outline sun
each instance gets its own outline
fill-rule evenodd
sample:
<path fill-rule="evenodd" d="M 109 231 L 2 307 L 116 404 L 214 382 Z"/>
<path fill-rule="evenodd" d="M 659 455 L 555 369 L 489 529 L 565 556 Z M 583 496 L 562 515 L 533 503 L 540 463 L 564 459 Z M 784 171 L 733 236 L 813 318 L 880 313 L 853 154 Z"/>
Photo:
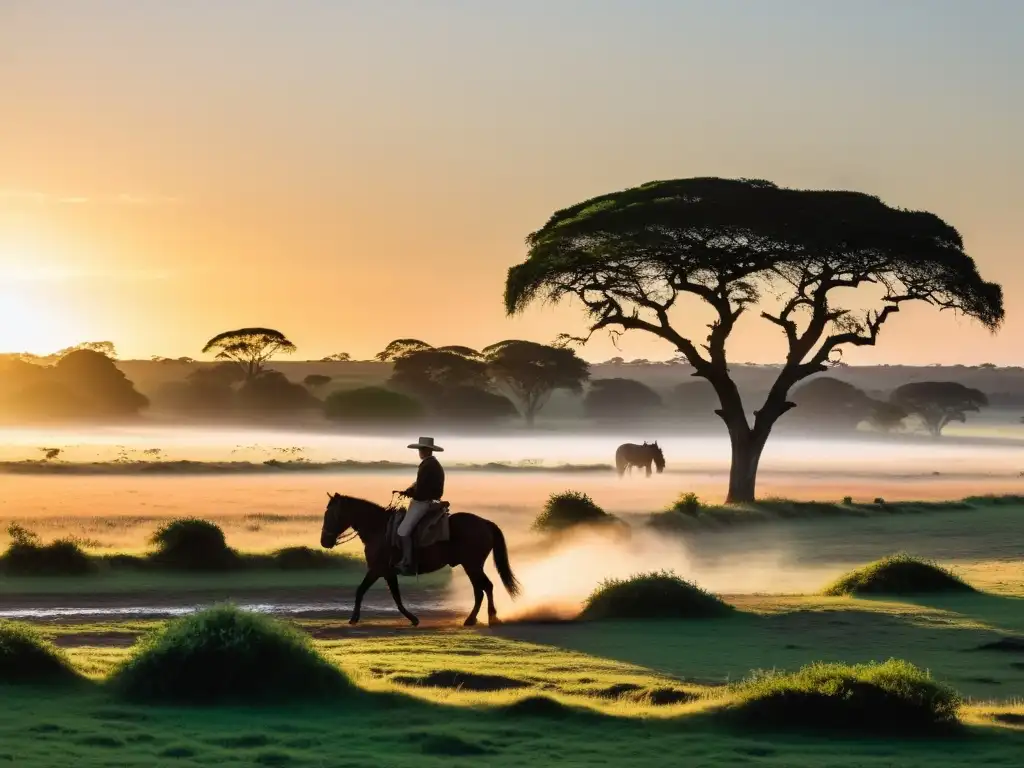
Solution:
<path fill-rule="evenodd" d="M 0 266 L 0 352 L 25 352 L 44 355 L 77 342 L 76 325 L 60 308 L 58 303 L 43 297 L 39 286 L 32 286 L 19 282 L 9 282 L 5 279 L 4 270 Z"/>

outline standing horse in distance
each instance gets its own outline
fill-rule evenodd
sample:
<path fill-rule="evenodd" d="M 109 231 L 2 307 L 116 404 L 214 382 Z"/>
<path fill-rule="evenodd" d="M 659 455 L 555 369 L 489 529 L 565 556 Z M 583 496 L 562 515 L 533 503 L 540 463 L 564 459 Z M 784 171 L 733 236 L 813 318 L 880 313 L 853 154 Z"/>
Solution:
<path fill-rule="evenodd" d="M 620 445 L 616 451 L 615 456 L 616 471 L 620 479 L 628 469 L 631 476 L 633 467 L 645 468 L 647 478 L 652 475 L 651 465 L 654 464 L 659 474 L 663 473 L 666 463 L 661 449 L 656 441 L 650 444 L 645 442 L 641 445 L 630 443 Z"/>
<path fill-rule="evenodd" d="M 415 560 L 418 574 L 435 572 L 446 566 L 462 566 L 473 587 L 475 602 L 472 612 L 464 622 L 465 626 L 475 626 L 483 597 L 487 598 L 489 625 L 500 625 L 493 601 L 493 584 L 484 572 L 484 562 L 493 551 L 495 565 L 503 585 L 514 600 L 519 594 L 520 586 L 510 567 L 507 547 L 503 533 L 495 523 L 470 513 L 454 513 L 449 516 L 449 538 L 418 549 Z M 359 621 L 362 600 L 368 589 L 380 578 L 384 578 L 399 611 L 416 627 L 420 620 L 403 605 L 399 589 L 398 574 L 392 562 L 392 544 L 388 535 L 390 518 L 398 511 L 366 500 L 332 493 L 325 511 L 320 544 L 329 549 L 336 545 L 340 536 L 351 528 L 364 546 L 367 573 L 356 591 L 354 609 L 349 623 L 353 625 Z"/>

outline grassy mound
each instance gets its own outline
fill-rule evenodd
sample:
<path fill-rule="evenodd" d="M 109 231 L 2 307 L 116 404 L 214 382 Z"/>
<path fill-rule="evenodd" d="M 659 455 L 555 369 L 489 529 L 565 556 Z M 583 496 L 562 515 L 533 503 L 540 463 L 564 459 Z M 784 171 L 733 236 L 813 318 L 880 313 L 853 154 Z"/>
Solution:
<path fill-rule="evenodd" d="M 73 539 L 60 539 L 45 545 L 41 544 L 36 534 L 16 524 L 12 524 L 7 529 L 12 542 L 0 558 L 0 569 L 9 576 L 71 576 L 87 574 L 95 570 L 95 562 L 80 547 Z"/>
<path fill-rule="evenodd" d="M 168 568 L 186 570 L 224 570 L 238 565 L 238 554 L 227 546 L 224 534 L 220 527 L 208 521 L 195 518 L 175 519 L 164 525 L 156 531 L 151 540 L 157 549 L 151 556 L 152 562 Z"/>
<path fill-rule="evenodd" d="M 735 609 L 714 595 L 670 573 L 655 572 L 637 575 L 625 580 L 606 580 L 589 596 L 579 618 L 585 620 L 710 618 L 728 615 Z"/>
<path fill-rule="evenodd" d="M 250 702 L 274 702 L 343 693 L 353 690 L 347 677 L 313 649 L 307 636 L 287 624 L 263 615 L 242 611 L 230 606 L 218 606 L 167 624 L 165 629 L 144 641 L 140 649 L 111 676 L 111 683 L 122 696 L 139 701 L 200 704 L 227 701 Z"/>
<path fill-rule="evenodd" d="M 29 684 L 70 682 L 80 678 L 74 670 L 64 655 L 29 626 L 14 622 L 0 621 L 0 684 Z"/>
<path fill-rule="evenodd" d="M 973 592 L 973 588 L 957 576 L 934 563 L 916 559 L 904 553 L 899 553 L 875 562 L 846 574 L 825 589 L 824 594 L 834 596 L 883 594 L 902 595 L 943 592 Z"/>
<path fill-rule="evenodd" d="M 601 524 L 617 522 L 617 518 L 608 514 L 592 500 L 589 495 L 575 491 L 568 491 L 551 495 L 542 511 L 535 520 L 531 528 L 536 531 L 559 531 L 583 524 Z"/>
<path fill-rule="evenodd" d="M 963 699 L 954 690 L 931 679 L 928 673 L 903 660 L 890 659 L 886 663 L 855 665 L 814 663 L 791 674 L 772 672 L 757 674 L 735 686 L 736 703 L 726 710 L 727 715 L 756 727 L 830 730 L 869 733 L 911 734 L 953 728 L 957 723 L 957 715 Z"/>

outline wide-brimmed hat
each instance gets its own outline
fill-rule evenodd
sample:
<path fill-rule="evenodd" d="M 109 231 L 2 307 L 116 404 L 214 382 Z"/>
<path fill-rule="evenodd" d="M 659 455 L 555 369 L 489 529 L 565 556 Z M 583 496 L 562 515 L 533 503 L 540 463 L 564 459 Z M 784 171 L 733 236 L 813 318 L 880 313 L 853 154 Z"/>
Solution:
<path fill-rule="evenodd" d="M 434 444 L 434 438 L 430 437 L 419 437 L 417 443 L 406 446 L 411 449 L 425 449 L 433 451 L 442 452 L 444 449 Z"/>

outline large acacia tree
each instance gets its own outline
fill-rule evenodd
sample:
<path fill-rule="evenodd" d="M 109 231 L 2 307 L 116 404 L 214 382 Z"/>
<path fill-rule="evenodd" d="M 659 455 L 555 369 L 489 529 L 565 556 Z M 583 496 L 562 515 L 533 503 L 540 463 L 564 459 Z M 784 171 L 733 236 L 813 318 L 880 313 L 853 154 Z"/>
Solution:
<path fill-rule="evenodd" d="M 754 500 L 759 459 L 773 425 L 793 404 L 786 395 L 803 378 L 826 370 L 846 346 L 874 345 L 883 323 L 909 301 L 961 312 L 994 331 L 1004 319 L 1002 289 L 982 279 L 957 230 L 931 213 L 890 208 L 875 197 L 855 192 L 787 190 L 767 181 L 695 178 L 656 182 L 594 198 L 555 213 L 543 228 L 528 237 L 529 258 L 508 271 L 504 300 L 509 314 L 521 312 L 536 298 L 556 301 L 572 295 L 582 302 L 590 318 L 589 338 L 594 332 L 641 330 L 669 341 L 717 393 L 721 407 L 716 411 L 728 428 L 733 452 L 727 500 L 737 502 Z M 740 393 L 730 375 L 725 345 L 741 316 L 759 307 L 760 317 L 778 327 L 789 345 L 785 361 L 763 404 L 749 420 Z M 704 344 L 692 339 L 677 326 L 672 312 L 684 297 L 696 297 L 711 307 L 714 317 Z M 881 294 L 874 309 L 858 311 L 842 307 L 837 292 L 866 286 Z M 766 295 L 776 298 L 776 307 L 764 300 Z"/>
<path fill-rule="evenodd" d="M 243 328 L 221 333 L 210 339 L 205 345 L 202 351 L 206 353 L 216 352 L 216 359 L 231 362 L 239 366 L 243 372 L 246 381 L 250 381 L 262 373 L 265 365 L 274 355 L 282 353 L 294 353 L 296 346 L 279 331 L 266 328 Z"/>

